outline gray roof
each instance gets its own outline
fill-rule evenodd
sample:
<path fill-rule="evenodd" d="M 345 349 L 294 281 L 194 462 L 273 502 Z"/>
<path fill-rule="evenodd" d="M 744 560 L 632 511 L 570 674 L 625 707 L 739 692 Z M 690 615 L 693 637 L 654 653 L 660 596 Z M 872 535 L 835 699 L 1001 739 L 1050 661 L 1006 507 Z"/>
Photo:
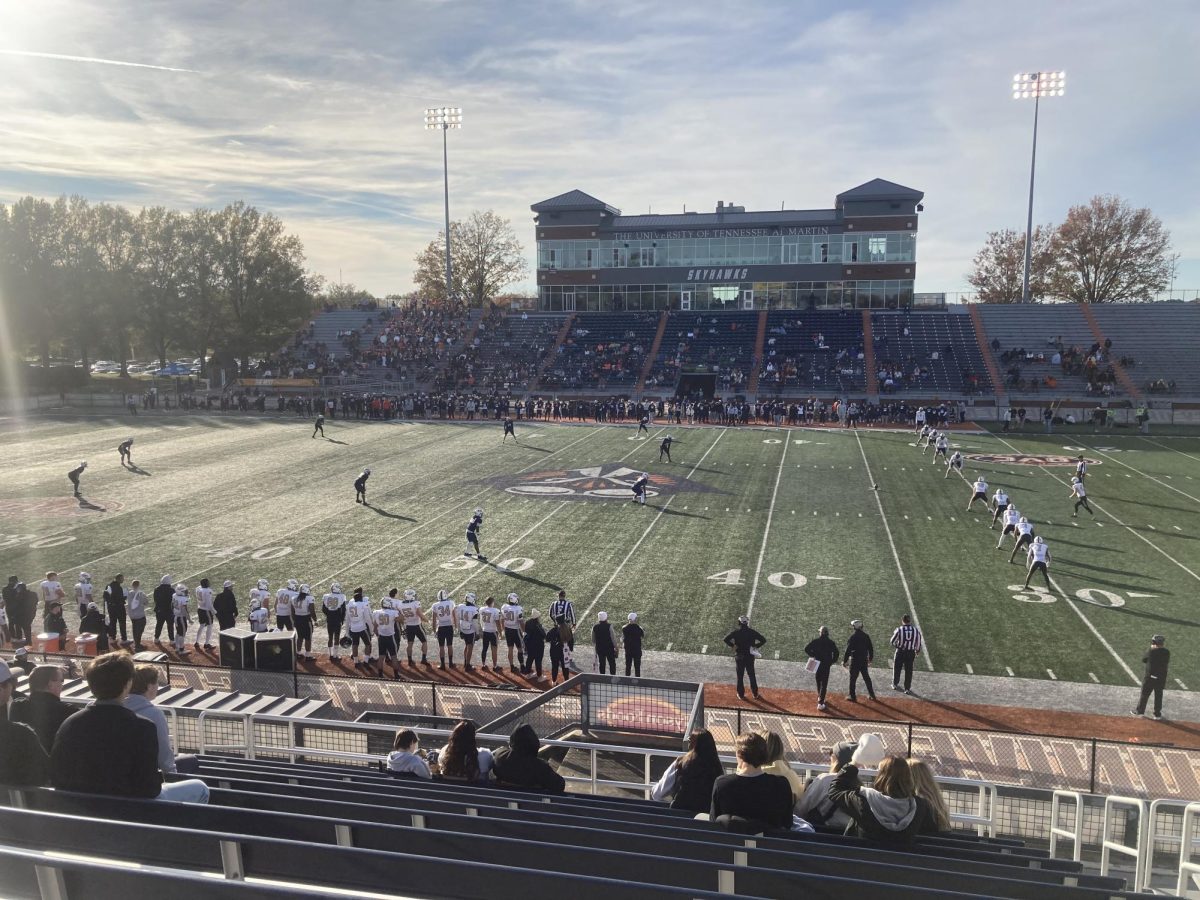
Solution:
<path fill-rule="evenodd" d="M 661 215 L 621 216 L 613 219 L 612 227 L 619 229 L 701 227 L 705 228 L 726 226 L 737 227 L 823 223 L 835 223 L 837 218 L 834 210 L 777 210 L 771 211 L 727 212 L 722 214 L 708 213 Z"/>
<path fill-rule="evenodd" d="M 836 199 L 839 204 L 846 200 L 862 201 L 867 200 L 910 200 L 919 201 L 923 199 L 924 193 L 880 178 L 876 178 L 839 194 Z"/>
<path fill-rule="evenodd" d="M 620 216 L 620 210 L 610 206 L 602 201 L 580 190 L 576 189 L 540 202 L 531 206 L 531 210 L 535 212 L 550 211 L 572 211 L 603 210 L 614 216 Z"/>

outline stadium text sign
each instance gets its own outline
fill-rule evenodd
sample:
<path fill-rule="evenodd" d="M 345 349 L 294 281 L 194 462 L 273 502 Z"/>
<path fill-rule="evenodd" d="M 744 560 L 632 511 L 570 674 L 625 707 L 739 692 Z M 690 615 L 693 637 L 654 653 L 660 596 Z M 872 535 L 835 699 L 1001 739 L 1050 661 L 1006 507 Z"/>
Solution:
<path fill-rule="evenodd" d="M 1044 466 L 1073 466 L 1078 462 L 1078 458 L 1069 456 L 1048 454 L 968 454 L 964 457 L 969 461 L 1013 465 Z M 1086 458 L 1085 460 L 1089 466 L 1102 464 L 1100 460 Z"/>

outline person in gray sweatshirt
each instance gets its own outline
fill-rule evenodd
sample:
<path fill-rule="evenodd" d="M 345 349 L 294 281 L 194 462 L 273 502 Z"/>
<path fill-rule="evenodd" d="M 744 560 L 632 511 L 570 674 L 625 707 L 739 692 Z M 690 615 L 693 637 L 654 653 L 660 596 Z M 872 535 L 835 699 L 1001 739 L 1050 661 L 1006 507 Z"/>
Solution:
<path fill-rule="evenodd" d="M 394 738 L 394 748 L 387 758 L 386 770 L 394 777 L 431 779 L 432 775 L 428 763 L 419 753 L 419 738 L 412 729 L 400 729 Z"/>
<path fill-rule="evenodd" d="M 910 768 L 904 757 L 890 755 L 880 763 L 873 787 L 864 787 L 859 783 L 857 766 L 852 764 L 842 769 L 829 792 L 830 799 L 851 818 L 854 824 L 851 833 L 861 837 L 889 843 L 909 843 L 920 834 L 938 834 L 936 821 L 927 802 L 916 794 L 916 785 Z"/>

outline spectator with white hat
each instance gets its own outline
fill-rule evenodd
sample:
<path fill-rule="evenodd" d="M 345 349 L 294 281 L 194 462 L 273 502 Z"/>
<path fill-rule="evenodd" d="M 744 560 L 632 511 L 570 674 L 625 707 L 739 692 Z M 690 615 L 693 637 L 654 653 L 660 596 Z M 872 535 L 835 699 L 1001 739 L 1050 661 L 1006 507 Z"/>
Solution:
<path fill-rule="evenodd" d="M 641 677 L 641 662 L 644 630 L 638 623 L 638 613 L 630 612 L 627 617 L 627 623 L 622 628 L 622 639 L 625 656 L 625 674 L 628 678 L 632 674 L 636 677 Z"/>
<path fill-rule="evenodd" d="M 616 675 L 616 660 L 619 650 L 619 644 L 612 626 L 609 622 L 607 612 L 601 611 L 598 615 L 598 620 L 592 629 L 592 634 L 596 665 L 600 674 L 605 674 L 606 666 L 610 674 Z"/>

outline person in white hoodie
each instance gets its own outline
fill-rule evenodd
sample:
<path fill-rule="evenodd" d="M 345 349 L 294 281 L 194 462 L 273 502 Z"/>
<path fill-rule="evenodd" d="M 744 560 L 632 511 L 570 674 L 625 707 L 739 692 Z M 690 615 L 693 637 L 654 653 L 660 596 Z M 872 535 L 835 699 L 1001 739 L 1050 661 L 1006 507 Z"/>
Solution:
<path fill-rule="evenodd" d="M 862 734 L 857 742 L 840 742 L 832 748 L 830 760 L 830 771 L 817 776 L 809 782 L 795 808 L 794 813 L 816 827 L 843 830 L 852 820 L 848 814 L 838 808 L 829 795 L 831 788 L 840 772 L 847 766 L 853 764 L 861 768 L 874 769 L 885 757 L 883 741 L 877 733 Z"/>
<path fill-rule="evenodd" d="M 419 738 L 412 729 L 400 729 L 394 738 L 394 748 L 387 758 L 387 770 L 393 777 L 410 778 L 414 777 L 429 780 L 433 778 L 427 761 L 419 754 Z"/>
<path fill-rule="evenodd" d="M 838 774 L 830 790 L 830 799 L 853 820 L 852 834 L 869 839 L 893 844 L 910 842 L 921 834 L 938 834 L 937 822 L 928 802 L 917 794 L 915 780 L 907 760 L 900 756 L 888 756 L 879 765 L 872 787 L 865 787 L 859 782 L 857 765 L 848 765 Z"/>

